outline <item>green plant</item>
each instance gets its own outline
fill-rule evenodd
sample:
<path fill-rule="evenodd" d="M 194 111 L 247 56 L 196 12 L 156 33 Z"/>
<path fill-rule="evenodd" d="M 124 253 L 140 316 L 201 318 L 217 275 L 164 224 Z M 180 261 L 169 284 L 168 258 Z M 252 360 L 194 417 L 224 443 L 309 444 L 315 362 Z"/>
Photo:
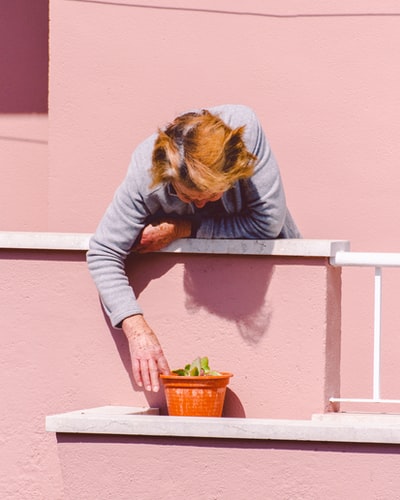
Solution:
<path fill-rule="evenodd" d="M 222 374 L 218 372 L 209 368 L 209 362 L 208 357 L 197 357 L 192 363 L 188 364 L 182 369 L 173 370 L 172 373 L 181 376 L 219 376 Z"/>

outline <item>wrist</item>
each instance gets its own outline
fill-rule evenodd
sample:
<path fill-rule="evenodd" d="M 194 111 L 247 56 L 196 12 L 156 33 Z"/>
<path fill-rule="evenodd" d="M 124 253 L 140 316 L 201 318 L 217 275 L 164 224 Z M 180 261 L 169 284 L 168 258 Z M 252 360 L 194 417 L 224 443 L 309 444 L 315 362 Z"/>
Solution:
<path fill-rule="evenodd" d="M 142 314 L 138 314 L 127 317 L 123 320 L 121 324 L 122 329 L 128 339 L 134 336 L 136 336 L 140 333 L 145 333 L 150 329 L 147 324 Z"/>

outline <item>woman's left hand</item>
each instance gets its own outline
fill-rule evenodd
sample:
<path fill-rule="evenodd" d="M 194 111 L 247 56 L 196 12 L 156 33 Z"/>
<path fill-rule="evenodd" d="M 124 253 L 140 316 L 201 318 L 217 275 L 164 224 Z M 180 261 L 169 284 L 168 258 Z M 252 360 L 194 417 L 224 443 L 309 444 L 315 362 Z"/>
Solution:
<path fill-rule="evenodd" d="M 187 220 L 163 220 L 156 223 L 151 223 L 144 228 L 141 234 L 138 242 L 132 249 L 133 252 L 142 253 L 147 253 L 157 251 L 169 245 L 173 241 L 177 239 L 190 237 L 191 233 L 191 223 Z"/>

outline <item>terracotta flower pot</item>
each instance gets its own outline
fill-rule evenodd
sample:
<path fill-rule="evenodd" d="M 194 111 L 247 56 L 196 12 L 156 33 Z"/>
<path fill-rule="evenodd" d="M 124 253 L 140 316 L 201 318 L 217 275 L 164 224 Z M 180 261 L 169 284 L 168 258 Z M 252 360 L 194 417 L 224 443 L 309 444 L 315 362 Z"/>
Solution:
<path fill-rule="evenodd" d="M 159 375 L 164 386 L 169 416 L 198 416 L 221 417 L 225 398 L 226 388 L 232 374 L 227 372 L 222 372 L 221 375 L 215 376 L 181 376 L 173 374 L 167 375 Z"/>

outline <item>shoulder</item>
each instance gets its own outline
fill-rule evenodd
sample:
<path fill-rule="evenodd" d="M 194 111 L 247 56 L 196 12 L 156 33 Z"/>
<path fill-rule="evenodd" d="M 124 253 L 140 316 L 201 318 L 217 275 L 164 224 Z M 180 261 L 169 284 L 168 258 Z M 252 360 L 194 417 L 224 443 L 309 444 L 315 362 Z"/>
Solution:
<path fill-rule="evenodd" d="M 259 157 L 265 149 L 267 142 L 262 126 L 256 114 L 253 109 L 245 105 L 237 104 L 229 104 L 212 108 L 208 108 L 210 112 L 219 116 L 227 125 L 233 129 L 240 127 L 244 127 L 243 139 L 249 151 Z"/>
<path fill-rule="evenodd" d="M 227 125 L 233 129 L 240 127 L 244 127 L 244 133 L 243 138 L 249 150 L 255 154 L 258 154 L 258 148 L 257 144 L 260 142 L 260 138 L 265 136 L 264 135 L 263 129 L 257 116 L 253 109 L 248 106 L 240 104 L 228 104 L 207 109 L 212 113 L 220 117 Z"/>
<path fill-rule="evenodd" d="M 132 155 L 133 158 L 139 158 L 142 160 L 150 160 L 151 162 L 152 153 L 157 136 L 156 132 L 150 136 L 137 145 Z"/>
<path fill-rule="evenodd" d="M 150 173 L 152 162 L 152 156 L 154 145 L 156 138 L 156 134 L 153 134 L 138 144 L 132 153 L 125 179 L 125 184 L 129 190 L 138 190 L 142 193 L 148 193 L 151 182 L 151 177 Z"/>
<path fill-rule="evenodd" d="M 252 126 L 259 123 L 256 114 L 253 109 L 248 106 L 240 104 L 227 104 L 208 108 L 209 112 L 218 116 L 229 126 L 233 128 L 246 125 L 247 126 Z"/>

